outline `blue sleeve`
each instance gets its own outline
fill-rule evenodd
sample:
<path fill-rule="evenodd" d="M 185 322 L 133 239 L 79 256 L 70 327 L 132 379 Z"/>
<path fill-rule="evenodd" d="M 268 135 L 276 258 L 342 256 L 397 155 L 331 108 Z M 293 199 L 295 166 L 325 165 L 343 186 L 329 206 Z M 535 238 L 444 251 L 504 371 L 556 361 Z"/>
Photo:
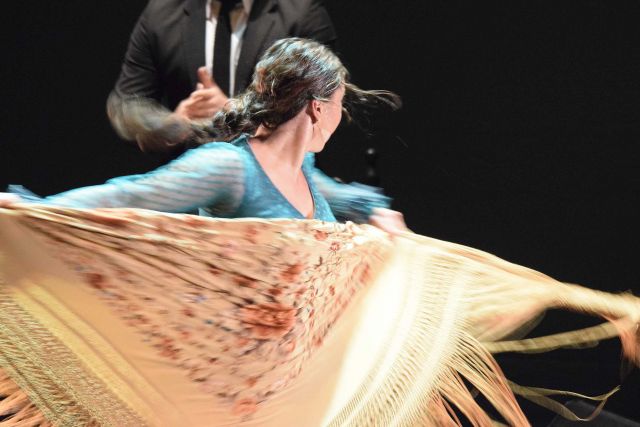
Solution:
<path fill-rule="evenodd" d="M 345 184 L 337 181 L 329 177 L 314 166 L 314 155 L 308 154 L 305 159 L 311 173 L 312 180 L 319 191 L 327 201 L 336 218 L 340 221 L 344 221 L 349 220 L 358 223 L 366 223 L 371 215 L 374 208 L 389 208 L 391 199 L 383 194 L 381 189 L 374 187 L 358 183 Z"/>
<path fill-rule="evenodd" d="M 241 155 L 234 147 L 226 143 L 211 143 L 188 152 L 165 166 L 145 174 L 121 177 L 109 180 L 105 184 L 80 188 L 44 198 L 43 202 L 57 205 L 80 208 L 117 207 L 130 207 L 169 212 L 187 212 L 199 207 L 224 206 L 226 210 L 233 211 L 240 205 L 244 192 L 244 168 Z"/>

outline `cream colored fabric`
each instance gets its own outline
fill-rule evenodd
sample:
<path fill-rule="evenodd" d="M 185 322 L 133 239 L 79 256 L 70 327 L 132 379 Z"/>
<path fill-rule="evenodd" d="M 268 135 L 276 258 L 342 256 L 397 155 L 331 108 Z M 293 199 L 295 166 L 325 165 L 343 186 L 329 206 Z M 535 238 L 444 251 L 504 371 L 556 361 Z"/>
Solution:
<path fill-rule="evenodd" d="M 510 425 L 528 425 L 509 385 L 489 352 L 545 350 L 621 334 L 627 356 L 638 362 L 636 330 L 640 317 L 640 300 L 630 295 L 612 295 L 558 282 L 543 275 L 473 249 L 412 234 L 390 239 L 386 234 L 367 226 L 288 220 L 220 220 L 135 210 L 78 210 L 29 205 L 0 210 L 0 366 L 6 375 L 0 386 L 12 391 L 0 404 L 0 413 L 21 410 L 26 416 L 8 418 L 12 425 L 24 425 L 43 416 L 56 425 L 247 426 L 444 425 L 456 422 L 450 407 L 456 405 L 474 425 L 492 425 L 492 421 L 473 399 L 462 377 L 485 395 Z M 588 336 L 572 334 L 517 341 L 498 341 L 550 306 L 579 310 L 612 319 L 614 326 L 591 330 Z M 533 393 L 512 385 L 519 393 Z"/>

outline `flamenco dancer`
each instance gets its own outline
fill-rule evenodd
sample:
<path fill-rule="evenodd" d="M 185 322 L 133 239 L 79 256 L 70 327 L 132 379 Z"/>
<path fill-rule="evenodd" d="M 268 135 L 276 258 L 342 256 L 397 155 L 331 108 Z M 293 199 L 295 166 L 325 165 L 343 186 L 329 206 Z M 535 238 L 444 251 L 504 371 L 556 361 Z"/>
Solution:
<path fill-rule="evenodd" d="M 293 38 L 277 41 L 258 62 L 250 86 L 215 116 L 213 124 L 223 140 L 204 144 L 151 173 L 113 179 L 102 185 L 81 188 L 43 198 L 2 193 L 0 201 L 0 413 L 2 426 L 60 425 L 245 426 L 449 425 L 466 418 L 472 425 L 489 426 L 495 423 L 473 398 L 468 383 L 485 396 L 508 425 L 528 425 L 513 392 L 552 406 L 547 392 L 508 383 L 491 354 L 506 351 L 540 351 L 621 336 L 626 356 L 637 363 L 640 300 L 630 295 L 610 295 L 563 283 L 474 249 L 413 234 L 406 227 L 401 214 L 389 209 L 389 199 L 370 187 L 337 183 L 314 168 L 312 154 L 322 150 L 342 119 L 343 112 L 380 103 L 397 109 L 400 100 L 392 92 L 363 90 L 349 82 L 347 70 L 328 48 L 310 40 Z M 611 322 L 588 330 L 518 341 L 503 339 L 550 307 L 568 308 L 602 316 Z M 175 215 L 198 208 L 201 216 Z"/>

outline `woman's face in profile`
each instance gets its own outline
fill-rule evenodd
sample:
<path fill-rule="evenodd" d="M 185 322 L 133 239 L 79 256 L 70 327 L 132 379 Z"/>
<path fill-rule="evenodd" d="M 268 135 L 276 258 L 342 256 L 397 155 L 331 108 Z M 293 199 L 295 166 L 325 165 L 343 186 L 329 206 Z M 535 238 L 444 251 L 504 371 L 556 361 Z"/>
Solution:
<path fill-rule="evenodd" d="M 322 113 L 316 125 L 319 131 L 315 138 L 309 151 L 316 152 L 321 151 L 326 143 L 337 128 L 342 118 L 343 105 L 342 103 L 345 92 L 344 86 L 340 86 L 331 96 L 329 100 L 322 102 Z"/>
<path fill-rule="evenodd" d="M 341 121 L 343 108 L 343 100 L 345 92 L 345 88 L 342 84 L 332 95 L 330 99 L 325 104 L 327 107 L 326 116 L 327 114 L 327 123 L 326 130 L 330 131 L 330 134 L 333 134 Z"/>

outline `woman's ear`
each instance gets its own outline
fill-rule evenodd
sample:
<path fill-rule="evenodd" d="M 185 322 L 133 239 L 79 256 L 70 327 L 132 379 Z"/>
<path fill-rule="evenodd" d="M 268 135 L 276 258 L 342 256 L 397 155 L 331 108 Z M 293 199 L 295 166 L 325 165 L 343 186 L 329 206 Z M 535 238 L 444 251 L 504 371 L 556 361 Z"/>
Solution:
<path fill-rule="evenodd" d="M 308 113 L 310 116 L 314 124 L 319 120 L 321 115 L 322 115 L 323 109 L 322 102 L 319 101 L 315 99 L 313 99 L 309 101 L 307 109 L 308 109 Z"/>

